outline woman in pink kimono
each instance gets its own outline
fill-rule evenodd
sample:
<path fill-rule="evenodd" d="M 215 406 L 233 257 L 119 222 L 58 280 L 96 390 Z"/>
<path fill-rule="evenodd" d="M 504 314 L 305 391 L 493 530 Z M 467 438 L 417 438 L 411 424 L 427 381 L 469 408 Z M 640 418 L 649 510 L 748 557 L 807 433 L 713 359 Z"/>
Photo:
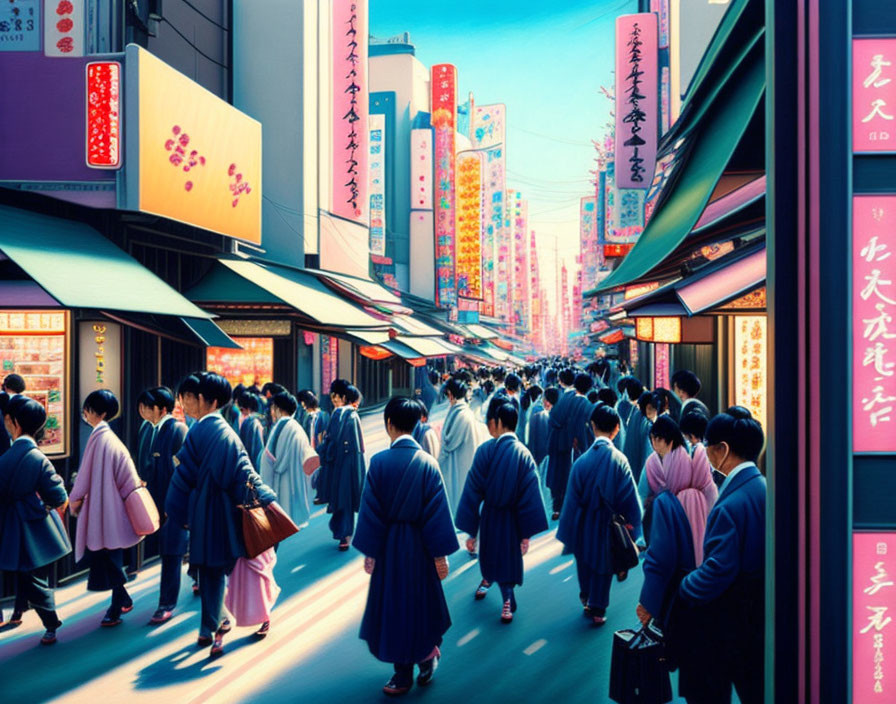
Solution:
<path fill-rule="evenodd" d="M 89 569 L 87 589 L 91 591 L 112 591 L 111 603 L 101 623 L 104 628 L 122 624 L 121 615 L 133 610 L 133 603 L 124 586 L 127 580 L 123 564 L 123 550 L 137 544 L 142 538 L 135 533 L 125 510 L 125 498 L 142 484 L 128 451 L 107 423 L 118 414 L 119 402 L 109 390 L 97 390 L 88 395 L 83 405 L 82 413 L 84 420 L 94 428 L 86 446 L 70 497 L 72 514 L 78 517 L 75 550 L 76 562 L 84 559 Z"/>

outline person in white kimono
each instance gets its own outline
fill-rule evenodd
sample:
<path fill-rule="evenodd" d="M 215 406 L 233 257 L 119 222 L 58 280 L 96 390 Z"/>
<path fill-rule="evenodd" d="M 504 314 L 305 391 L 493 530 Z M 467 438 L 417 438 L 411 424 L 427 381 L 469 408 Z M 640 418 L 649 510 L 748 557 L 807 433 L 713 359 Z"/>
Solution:
<path fill-rule="evenodd" d="M 274 424 L 261 457 L 260 472 L 264 482 L 275 491 L 280 505 L 298 526 L 303 527 L 309 522 L 313 497 L 310 475 L 320 466 L 320 458 L 312 447 L 305 431 L 294 417 L 298 404 L 294 396 L 287 392 L 281 392 L 271 398 L 271 413 Z"/>

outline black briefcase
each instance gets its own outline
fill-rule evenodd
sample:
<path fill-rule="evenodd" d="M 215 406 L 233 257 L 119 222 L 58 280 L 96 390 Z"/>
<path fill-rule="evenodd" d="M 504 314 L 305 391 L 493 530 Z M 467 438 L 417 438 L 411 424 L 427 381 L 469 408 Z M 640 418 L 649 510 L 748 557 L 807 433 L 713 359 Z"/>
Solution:
<path fill-rule="evenodd" d="M 620 704 L 665 704 L 672 700 L 672 694 L 670 676 L 664 656 L 664 647 L 661 634 L 646 625 L 640 630 L 625 629 L 614 632 L 612 652 L 609 696 L 611 700 Z"/>

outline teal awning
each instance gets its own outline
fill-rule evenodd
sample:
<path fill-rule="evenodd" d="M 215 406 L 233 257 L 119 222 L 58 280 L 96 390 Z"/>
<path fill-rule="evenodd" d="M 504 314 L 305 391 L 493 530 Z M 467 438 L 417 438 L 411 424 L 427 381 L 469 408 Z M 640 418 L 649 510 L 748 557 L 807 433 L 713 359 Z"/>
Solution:
<path fill-rule="evenodd" d="M 685 156 L 676 176 L 668 186 L 668 194 L 651 218 L 634 247 L 616 269 L 597 287 L 584 294 L 592 296 L 625 284 L 645 275 L 660 263 L 682 243 L 697 223 L 729 161 L 736 149 L 761 101 L 765 88 L 764 48 L 760 42 L 725 87 L 717 102 L 713 113 L 694 134 L 690 153 Z"/>
<path fill-rule="evenodd" d="M 240 304 L 255 303 L 278 304 L 289 306 L 321 326 L 331 326 L 336 328 L 385 329 L 389 326 L 389 320 L 371 315 L 358 306 L 344 299 L 310 273 L 292 268 L 242 259 L 221 259 L 211 273 L 185 294 L 193 300 L 211 304 Z"/>
<path fill-rule="evenodd" d="M 22 269 L 48 293 L 65 307 L 97 309 L 207 319 L 212 317 L 87 224 L 0 205 L 0 250 Z"/>
<path fill-rule="evenodd" d="M 232 339 L 212 321 L 202 318 L 197 318 L 183 317 L 182 321 L 193 333 L 195 337 L 199 340 L 207 347 L 217 347 L 235 349 L 241 349 L 243 348 Z"/>

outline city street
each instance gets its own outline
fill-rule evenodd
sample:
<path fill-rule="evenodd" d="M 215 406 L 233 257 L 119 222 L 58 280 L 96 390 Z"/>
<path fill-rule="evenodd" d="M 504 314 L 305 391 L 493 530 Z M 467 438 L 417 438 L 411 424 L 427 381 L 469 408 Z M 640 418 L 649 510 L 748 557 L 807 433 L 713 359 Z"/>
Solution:
<path fill-rule="evenodd" d="M 4 701 L 165 702 L 308 701 L 363 702 L 378 698 L 392 668 L 374 659 L 358 636 L 369 581 L 358 552 L 339 553 L 327 530 L 325 513 L 318 511 L 307 528 L 280 546 L 275 574 L 282 591 L 274 612 L 271 635 L 259 642 L 253 636 L 254 628 L 235 628 L 225 641 L 225 656 L 211 662 L 207 648 L 196 648 L 199 600 L 192 597 L 186 576 L 176 617 L 159 628 L 146 625 L 157 604 L 158 565 L 150 566 L 128 585 L 136 606 L 118 629 L 99 629 L 108 594 L 87 593 L 82 579 L 56 592 L 63 623 L 56 646 L 41 648 L 39 623 L 31 611 L 20 628 L 0 634 L 0 658 L 4 670 L 3 695 Z M 443 658 L 434 683 L 425 691 L 415 688 L 408 697 L 444 702 L 475 698 L 486 686 L 493 697 L 505 693 L 530 701 L 595 702 L 606 701 L 613 630 L 636 624 L 634 613 L 642 575 L 637 569 L 624 584 L 614 584 L 607 626 L 596 630 L 582 618 L 572 556 L 563 556 L 553 531 L 534 540 L 526 559 L 525 584 L 518 591 L 519 610 L 510 626 L 499 623 L 500 602 L 496 588 L 484 602 L 471 598 L 480 578 L 477 563 L 461 551 L 451 557 L 451 573 L 444 584 L 453 623 L 442 646 Z M 386 447 L 387 439 L 379 415 L 364 418 L 365 439 L 370 454 Z M 442 423 L 445 407 L 433 412 L 433 423 Z"/>

